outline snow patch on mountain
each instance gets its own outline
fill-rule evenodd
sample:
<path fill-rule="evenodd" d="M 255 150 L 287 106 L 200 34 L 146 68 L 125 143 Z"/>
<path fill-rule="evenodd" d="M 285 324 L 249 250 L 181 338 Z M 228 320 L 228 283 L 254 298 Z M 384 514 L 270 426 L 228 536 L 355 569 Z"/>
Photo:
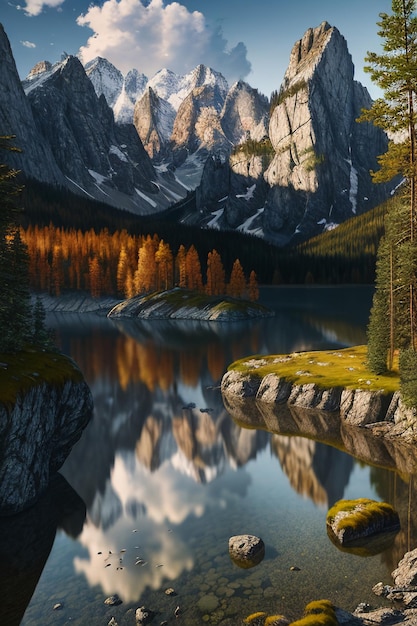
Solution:
<path fill-rule="evenodd" d="M 113 107 L 122 89 L 124 81 L 123 74 L 115 66 L 105 59 L 101 57 L 96 57 L 96 58 L 87 63 L 84 67 L 86 73 L 93 85 L 97 96 L 104 95 L 109 106 Z"/>

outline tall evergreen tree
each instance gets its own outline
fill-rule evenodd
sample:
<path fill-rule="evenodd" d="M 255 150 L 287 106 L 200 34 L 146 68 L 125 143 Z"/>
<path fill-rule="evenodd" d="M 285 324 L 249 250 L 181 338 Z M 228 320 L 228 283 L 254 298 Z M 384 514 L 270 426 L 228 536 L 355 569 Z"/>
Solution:
<path fill-rule="evenodd" d="M 0 164 L 0 283 L 1 287 L 0 310 L 0 327 L 2 331 L 0 335 L 0 352 L 14 352 L 20 350 L 32 336 L 30 295 L 28 283 L 28 257 L 27 250 L 21 239 L 17 221 L 19 210 L 16 198 L 22 189 L 16 182 L 17 171 L 10 168 L 5 164 Z M 13 151 L 17 150 L 9 142 L 14 138 L 7 136 L 0 137 L 0 148 Z"/>
<path fill-rule="evenodd" d="M 388 181 L 398 174 L 406 178 L 408 217 L 406 225 L 401 222 L 401 233 L 394 227 L 387 234 L 379 254 L 379 269 L 381 276 L 377 278 L 377 289 L 369 326 L 368 345 L 370 363 L 379 362 L 378 371 L 382 363 L 382 355 L 373 354 L 373 350 L 381 351 L 384 344 L 389 346 L 390 362 L 394 348 L 416 350 L 416 275 L 417 243 L 416 238 L 417 180 L 416 109 L 417 83 L 417 21 L 415 0 L 392 0 L 392 14 L 380 13 L 379 35 L 383 40 L 382 53 L 368 52 L 365 60 L 368 64 L 365 68 L 370 74 L 373 81 L 382 89 L 384 97 L 376 100 L 369 110 L 364 110 L 358 121 L 369 121 L 387 131 L 394 139 L 390 141 L 387 152 L 379 157 L 380 169 L 372 174 L 375 182 Z M 386 336 L 382 329 L 384 311 L 389 318 L 390 340 L 386 343 Z M 389 267 L 388 288 L 384 284 L 383 275 L 387 276 L 387 267 Z M 403 316 L 398 315 L 400 309 Z"/>

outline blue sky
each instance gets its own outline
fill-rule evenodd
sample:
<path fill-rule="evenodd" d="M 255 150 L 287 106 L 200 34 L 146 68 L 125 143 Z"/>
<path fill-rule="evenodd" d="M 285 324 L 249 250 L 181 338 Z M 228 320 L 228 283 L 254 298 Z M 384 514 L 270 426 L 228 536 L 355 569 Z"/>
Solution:
<path fill-rule="evenodd" d="M 280 86 L 293 44 L 301 38 L 307 28 L 316 26 L 325 20 L 337 27 L 346 40 L 355 65 L 355 78 L 367 86 L 373 96 L 378 95 L 368 76 L 363 72 L 364 56 L 368 50 L 378 51 L 380 44 L 376 22 L 381 11 L 391 12 L 391 0 L 351 0 L 347 2 L 340 0 L 176 0 L 26 0 L 2 0 L 0 19 L 9 38 L 20 76 L 24 78 L 35 63 L 41 60 L 58 61 L 63 53 L 77 54 L 81 51 L 84 61 L 99 56 L 105 57 L 124 73 L 134 67 L 150 77 L 159 69 L 166 67 L 180 74 L 186 73 L 202 62 L 223 73 L 230 82 L 242 78 L 268 96 Z"/>

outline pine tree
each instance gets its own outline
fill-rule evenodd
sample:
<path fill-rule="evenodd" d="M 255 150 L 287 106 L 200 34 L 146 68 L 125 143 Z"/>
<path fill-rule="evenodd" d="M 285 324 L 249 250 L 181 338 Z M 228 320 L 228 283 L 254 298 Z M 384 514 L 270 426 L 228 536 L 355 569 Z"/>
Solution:
<path fill-rule="evenodd" d="M 0 327 L 2 331 L 0 337 L 0 352 L 14 352 L 19 350 L 32 338 L 30 293 L 28 283 L 28 256 L 26 247 L 22 241 L 17 223 L 19 211 L 15 198 L 20 194 L 21 188 L 16 182 L 17 171 L 10 168 L 5 164 L 0 164 L 0 283 L 1 287 L 0 310 Z M 0 148 L 14 151 L 16 149 L 9 143 L 12 137 L 0 137 Z"/>
<path fill-rule="evenodd" d="M 32 331 L 33 335 L 32 340 L 35 344 L 44 347 L 52 347 L 53 345 L 52 336 L 53 338 L 52 332 L 46 328 L 45 319 L 46 318 L 45 309 L 41 300 L 39 297 L 37 297 L 33 308 L 33 312 L 32 316 L 33 320 L 33 326 Z"/>
<path fill-rule="evenodd" d="M 0 341 L 4 352 L 19 351 L 31 338 L 31 309 L 30 294 L 28 286 L 28 258 L 26 249 L 21 239 L 19 230 L 15 228 L 14 232 L 8 234 L 6 247 L 2 251 L 1 265 L 6 264 L 2 273 L 2 293 L 0 311 L 0 320 L 2 332 Z"/>
<path fill-rule="evenodd" d="M 124 245 L 120 250 L 119 258 L 117 268 L 117 290 L 120 295 L 125 295 L 125 290 L 127 273 L 128 269 L 127 258 L 127 253 Z"/>
<path fill-rule="evenodd" d="M 390 326 L 390 299 L 389 295 L 390 287 L 390 280 L 389 245 L 384 238 L 380 244 L 377 265 L 376 287 L 368 327 L 367 336 L 368 344 L 367 357 L 369 369 L 377 374 L 381 374 L 387 371 L 388 363 L 388 354 L 390 355 L 389 362 L 392 363 L 392 350 L 390 350 L 391 332 L 393 330 Z"/>
<path fill-rule="evenodd" d="M 378 182 L 388 181 L 399 174 L 406 178 L 408 193 L 408 222 L 400 237 L 385 242 L 386 248 L 381 251 L 380 258 L 389 255 L 391 266 L 390 279 L 390 288 L 381 287 L 382 279 L 377 281 L 376 305 L 373 309 L 373 314 L 380 318 L 383 310 L 387 311 L 390 321 L 391 333 L 390 352 L 394 351 L 393 338 L 400 335 L 393 332 L 396 310 L 393 293 L 397 290 L 402 292 L 407 329 L 402 325 L 402 348 L 416 350 L 416 275 L 417 243 L 416 239 L 417 177 L 416 113 L 415 106 L 417 91 L 417 17 L 415 16 L 416 4 L 415 0 L 392 0 L 392 14 L 380 13 L 379 36 L 384 40 L 382 54 L 368 52 L 365 60 L 368 64 L 365 68 L 371 75 L 372 80 L 383 90 L 384 97 L 375 101 L 369 110 L 363 110 L 359 121 L 371 122 L 390 133 L 396 139 L 390 141 L 387 152 L 378 158 L 380 169 L 373 173 L 373 181 Z M 381 358 L 371 354 L 376 345 L 379 351 L 383 344 L 371 335 L 378 332 L 378 321 L 370 319 L 368 346 L 370 352 L 369 361 L 381 362 Z M 385 297 L 392 298 L 388 307 L 380 301 Z M 394 287 L 394 276 L 397 282 Z"/>

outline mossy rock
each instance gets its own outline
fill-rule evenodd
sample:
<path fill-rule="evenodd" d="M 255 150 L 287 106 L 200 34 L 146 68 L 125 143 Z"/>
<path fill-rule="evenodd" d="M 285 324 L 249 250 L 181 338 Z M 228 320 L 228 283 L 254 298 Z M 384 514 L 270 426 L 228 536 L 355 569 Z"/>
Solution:
<path fill-rule="evenodd" d="M 392 506 L 385 502 L 378 502 L 374 500 L 366 498 L 351 500 L 339 500 L 334 506 L 329 509 L 326 520 L 327 530 L 330 537 L 335 543 L 342 546 L 351 545 L 364 545 L 363 540 L 373 538 L 382 534 L 391 534 L 399 531 L 400 527 L 400 522 L 398 514 Z"/>
<path fill-rule="evenodd" d="M 258 611 L 251 614 L 245 618 L 243 620 L 243 624 L 253 626 L 263 625 L 265 620 L 267 616 L 267 613 L 263 611 Z"/>
<path fill-rule="evenodd" d="M 303 618 L 300 619 L 291 623 L 291 626 L 337 626 L 338 622 L 333 604 L 329 600 L 323 599 L 321 600 L 313 601 L 306 605 Z"/>

